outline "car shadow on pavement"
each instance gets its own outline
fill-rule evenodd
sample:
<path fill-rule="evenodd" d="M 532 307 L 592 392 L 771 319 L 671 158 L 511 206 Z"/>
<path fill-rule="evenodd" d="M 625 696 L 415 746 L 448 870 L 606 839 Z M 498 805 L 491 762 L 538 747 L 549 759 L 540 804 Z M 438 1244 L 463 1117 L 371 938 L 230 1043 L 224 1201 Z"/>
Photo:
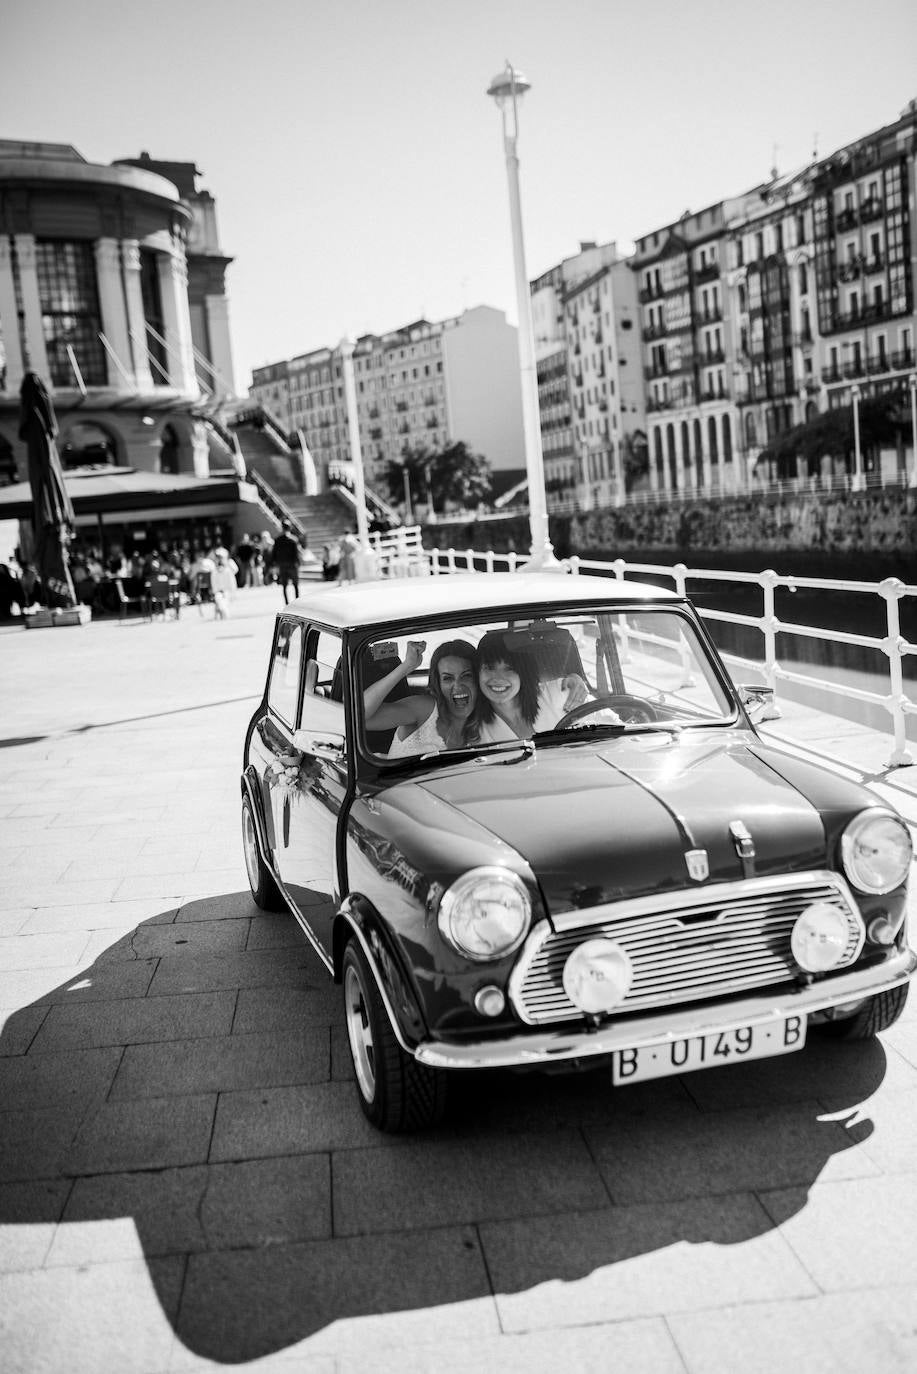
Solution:
<path fill-rule="evenodd" d="M 0 1224 L 33 1229 L 21 1265 L 28 1270 L 120 1263 L 143 1256 L 163 1311 L 188 1350 L 226 1364 L 254 1359 L 309 1339 L 308 1353 L 335 1350 L 352 1328 L 384 1314 L 436 1313 L 437 1329 L 456 1339 L 545 1323 L 581 1279 L 600 1277 L 578 1300 L 583 1322 L 623 1313 L 615 1283 L 635 1257 L 669 1256 L 620 1282 L 637 1315 L 659 1309 L 672 1278 L 671 1246 L 694 1246 L 677 1283 L 717 1285 L 724 1301 L 751 1297 L 732 1247 L 763 1237 L 753 1271 L 756 1301 L 811 1291 L 807 1274 L 775 1233 L 777 1223 L 805 1207 L 808 1191 L 830 1163 L 832 1179 L 874 1172 L 860 1149 L 873 1127 L 855 1108 L 882 1084 L 887 1060 L 878 1041 L 848 1046 L 811 1037 L 801 1053 L 612 1091 L 607 1069 L 557 1076 L 467 1073 L 456 1079 L 445 1124 L 418 1137 L 382 1136 L 363 1119 L 352 1082 L 339 994 L 289 916 L 260 913 L 246 893 L 229 893 L 166 909 L 105 949 L 87 970 L 14 1013 L 0 1036 Z M 656 1297 L 634 1298 L 634 1283 L 651 1286 Z"/>

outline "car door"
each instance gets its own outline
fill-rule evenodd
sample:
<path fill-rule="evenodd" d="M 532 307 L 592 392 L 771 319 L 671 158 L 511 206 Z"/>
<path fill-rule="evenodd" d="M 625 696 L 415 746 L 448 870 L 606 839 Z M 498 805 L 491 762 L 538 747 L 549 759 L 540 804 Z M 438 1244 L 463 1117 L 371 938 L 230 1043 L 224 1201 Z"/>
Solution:
<path fill-rule="evenodd" d="M 336 840 L 338 819 L 346 797 L 348 782 L 348 752 L 345 742 L 345 708 L 342 700 L 334 700 L 336 671 L 341 660 L 342 645 L 340 636 L 312 627 L 305 638 L 302 683 L 294 742 L 301 759 L 298 782 L 286 799 L 282 826 L 277 829 L 278 846 L 275 851 L 278 873 L 303 925 L 330 960 L 332 951 L 331 929 L 339 895 L 336 863 Z"/>

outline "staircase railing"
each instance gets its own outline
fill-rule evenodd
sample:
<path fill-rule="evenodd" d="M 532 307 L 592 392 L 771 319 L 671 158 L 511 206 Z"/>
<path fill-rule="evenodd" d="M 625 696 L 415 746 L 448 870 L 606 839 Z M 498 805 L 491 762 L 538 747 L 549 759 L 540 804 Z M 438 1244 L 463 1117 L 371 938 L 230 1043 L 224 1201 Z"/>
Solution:
<path fill-rule="evenodd" d="M 250 470 L 248 476 L 248 480 L 255 486 L 263 505 L 279 522 L 288 521 L 296 532 L 303 540 L 307 540 L 307 531 L 299 517 L 261 475 L 258 471 Z"/>
<path fill-rule="evenodd" d="M 287 435 L 278 422 L 263 405 L 258 404 L 234 411 L 232 420 L 235 425 L 252 423 L 271 433 L 285 454 L 290 455 L 293 450 Z"/>

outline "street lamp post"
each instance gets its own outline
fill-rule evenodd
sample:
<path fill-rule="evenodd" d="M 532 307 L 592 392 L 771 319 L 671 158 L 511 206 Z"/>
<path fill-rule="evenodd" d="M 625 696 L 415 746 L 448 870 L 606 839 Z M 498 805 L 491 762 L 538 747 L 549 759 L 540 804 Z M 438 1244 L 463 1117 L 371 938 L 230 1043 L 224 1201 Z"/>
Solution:
<path fill-rule="evenodd" d="M 912 466 L 908 486 L 917 487 L 917 374 L 911 374 L 908 383 L 910 393 L 912 430 Z"/>
<path fill-rule="evenodd" d="M 851 490 L 856 491 L 861 491 L 865 489 L 865 480 L 863 471 L 860 441 L 859 410 L 859 402 L 862 394 L 859 386 L 854 385 L 851 390 L 851 395 L 853 410 L 854 443 L 855 449 L 855 470 Z"/>
<path fill-rule="evenodd" d="M 525 568 L 531 570 L 559 568 L 550 540 L 546 501 L 531 302 L 523 241 L 517 144 L 518 132 L 518 101 L 531 84 L 507 61 L 505 69 L 493 79 L 487 92 L 496 102 L 501 111 L 510 205 L 518 318 L 518 343 L 521 380 L 524 442 L 528 491 L 531 552 Z"/>
<path fill-rule="evenodd" d="M 339 345 L 342 366 L 345 401 L 348 423 L 349 441 L 354 477 L 354 493 L 356 504 L 357 531 L 362 553 L 369 553 L 368 524 L 365 496 L 364 477 L 353 366 L 354 340 L 345 337 Z"/>

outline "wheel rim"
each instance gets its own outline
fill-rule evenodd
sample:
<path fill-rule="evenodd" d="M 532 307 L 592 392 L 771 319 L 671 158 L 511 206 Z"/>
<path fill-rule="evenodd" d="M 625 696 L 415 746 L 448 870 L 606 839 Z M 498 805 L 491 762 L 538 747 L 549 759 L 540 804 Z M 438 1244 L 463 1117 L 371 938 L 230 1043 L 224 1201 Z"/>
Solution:
<path fill-rule="evenodd" d="M 249 804 L 243 804 L 242 813 L 243 845 L 244 856 L 250 887 L 254 893 L 259 885 L 259 854 L 253 820 Z"/>
<path fill-rule="evenodd" d="M 375 1057 L 372 1031 L 366 999 L 362 982 L 357 971 L 351 964 L 345 970 L 344 985 L 345 1013 L 348 1037 L 356 1076 L 361 1093 L 367 1102 L 372 1102 L 375 1092 Z"/>

